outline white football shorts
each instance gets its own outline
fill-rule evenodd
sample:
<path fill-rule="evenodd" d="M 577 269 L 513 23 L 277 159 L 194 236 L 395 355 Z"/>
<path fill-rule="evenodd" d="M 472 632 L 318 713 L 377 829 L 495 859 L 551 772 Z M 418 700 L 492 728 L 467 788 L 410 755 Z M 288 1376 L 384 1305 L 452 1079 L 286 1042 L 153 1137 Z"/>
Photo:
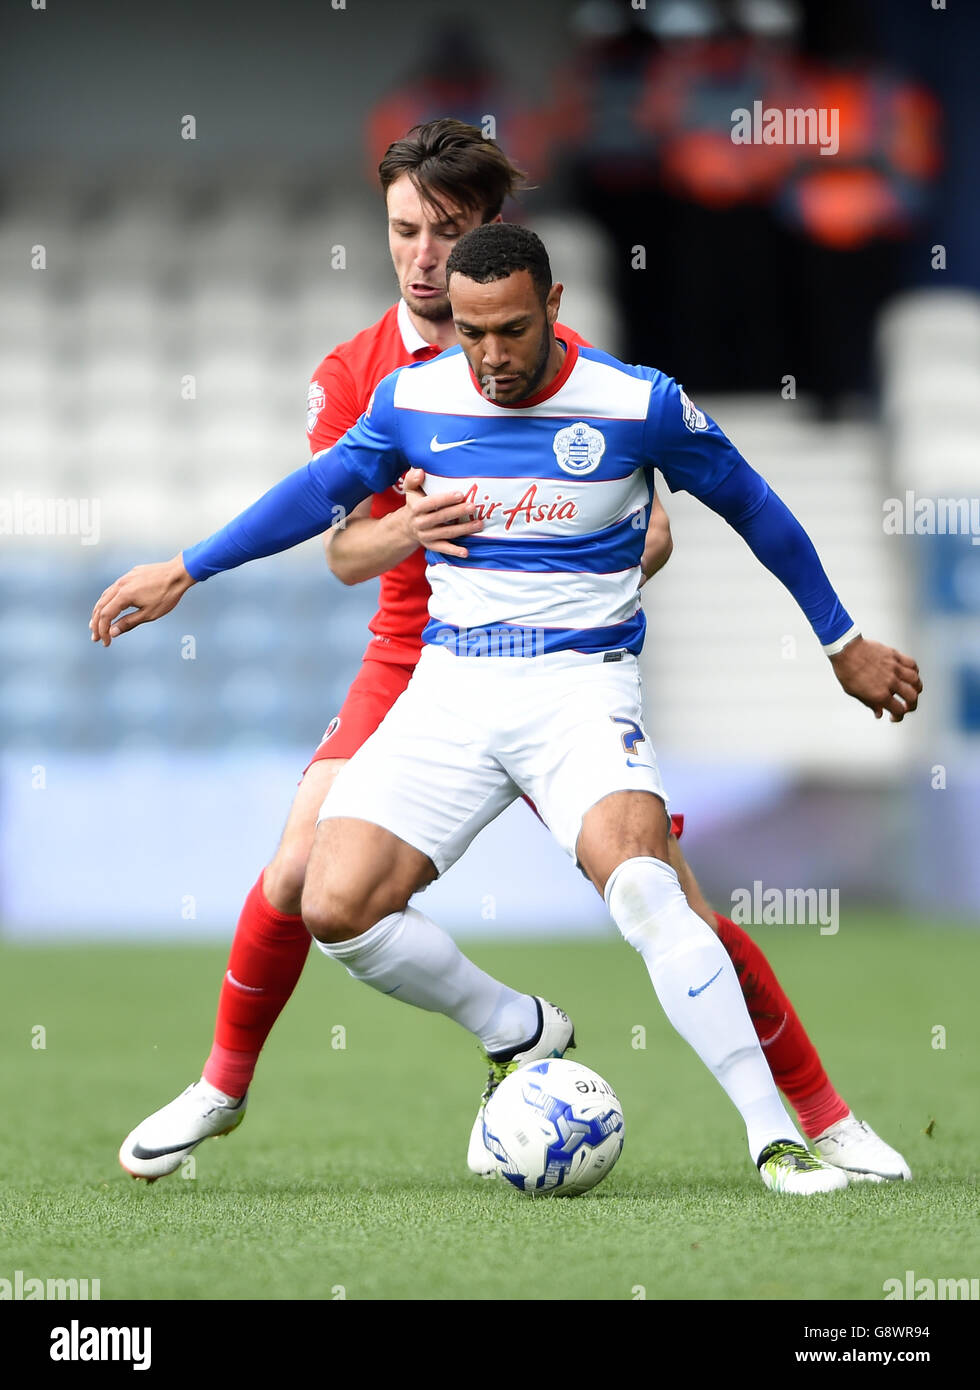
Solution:
<path fill-rule="evenodd" d="M 618 660 L 603 660 L 603 654 L 554 653 L 536 657 L 460 657 L 440 646 L 426 645 L 410 683 L 379 726 L 338 774 L 321 808 L 318 821 L 349 816 L 378 824 L 427 855 L 441 874 L 462 855 L 479 832 L 521 794 L 527 795 L 564 850 L 574 859 L 584 814 L 598 801 L 617 790 L 648 791 L 667 802 L 654 752 L 643 726 L 640 677 L 636 657 L 624 651 Z"/>

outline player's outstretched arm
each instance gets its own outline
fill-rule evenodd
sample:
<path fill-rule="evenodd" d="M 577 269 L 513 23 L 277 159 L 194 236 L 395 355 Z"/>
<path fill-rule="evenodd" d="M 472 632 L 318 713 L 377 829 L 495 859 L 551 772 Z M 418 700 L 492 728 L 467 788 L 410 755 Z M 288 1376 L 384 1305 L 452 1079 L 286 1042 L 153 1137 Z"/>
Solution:
<path fill-rule="evenodd" d="M 182 556 L 178 555 L 169 561 L 136 566 L 103 591 L 94 607 L 89 626 L 92 641 L 101 641 L 107 648 L 113 639 L 135 627 L 163 616 L 176 607 L 186 590 L 195 582 L 184 566 Z"/>
<path fill-rule="evenodd" d="M 103 592 L 94 609 L 90 624 L 93 639 L 109 646 L 113 638 L 171 611 L 191 584 L 253 560 L 279 553 L 340 523 L 369 490 L 362 480 L 347 473 L 341 457 L 317 456 L 308 464 L 287 477 L 211 537 L 187 549 L 172 560 L 134 568 Z"/>
<path fill-rule="evenodd" d="M 915 660 L 879 643 L 865 641 L 834 591 L 810 538 L 798 520 L 711 419 L 697 408 L 673 379 L 652 372 L 647 444 L 649 463 L 660 468 L 671 490 L 685 489 L 726 520 L 741 535 L 760 562 L 785 585 L 803 611 L 833 665 L 842 688 L 880 716 L 886 708 L 895 723 L 914 710 L 922 687 Z"/>
<path fill-rule="evenodd" d="M 397 436 L 388 417 L 396 372 L 377 386 L 371 407 L 341 439 L 284 479 L 222 529 L 163 565 L 140 567 L 106 590 L 96 605 L 91 623 L 93 637 L 108 646 L 112 638 L 171 610 L 192 581 L 198 581 L 248 562 L 284 551 L 343 522 L 370 494 L 389 487 L 404 467 Z M 119 616 L 128 605 L 136 610 L 124 618 Z"/>

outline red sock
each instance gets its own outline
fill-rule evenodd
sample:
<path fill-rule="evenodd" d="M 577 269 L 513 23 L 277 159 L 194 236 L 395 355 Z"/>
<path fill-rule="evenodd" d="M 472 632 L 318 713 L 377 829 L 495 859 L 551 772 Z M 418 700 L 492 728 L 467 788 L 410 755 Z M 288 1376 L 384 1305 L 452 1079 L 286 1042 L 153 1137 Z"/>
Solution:
<path fill-rule="evenodd" d="M 743 930 L 726 917 L 715 912 L 719 938 L 734 964 L 750 1016 L 776 1083 L 796 1110 L 802 1130 L 810 1139 L 819 1136 L 832 1124 L 849 1114 L 849 1108 L 828 1079 L 817 1052 L 761 949 Z"/>
<path fill-rule="evenodd" d="M 271 1029 L 296 986 L 306 960 L 311 938 L 300 916 L 281 913 L 270 904 L 264 894 L 261 874 L 245 901 L 235 932 L 227 969 L 220 992 L 213 1046 L 202 1075 L 210 1084 L 232 1096 L 242 1096 L 249 1087 L 262 1048 Z"/>

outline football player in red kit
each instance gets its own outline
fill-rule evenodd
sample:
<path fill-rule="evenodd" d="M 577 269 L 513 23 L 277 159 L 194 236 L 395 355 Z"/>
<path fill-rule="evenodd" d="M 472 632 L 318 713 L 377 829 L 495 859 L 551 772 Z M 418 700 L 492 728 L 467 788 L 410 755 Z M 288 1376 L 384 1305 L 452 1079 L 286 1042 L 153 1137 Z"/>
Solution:
<path fill-rule="evenodd" d="M 340 768 L 370 736 L 407 685 L 420 653 L 429 595 L 425 574 L 425 549 L 450 550 L 478 528 L 461 493 L 425 496 L 416 470 L 395 487 L 376 495 L 324 538 L 329 565 L 349 585 L 380 576 L 380 600 L 362 666 L 302 777 L 276 854 L 259 876 L 242 909 L 221 988 L 213 1044 L 200 1080 L 141 1123 L 122 1143 L 119 1162 L 133 1175 L 151 1180 L 174 1171 L 202 1139 L 231 1131 L 244 1117 L 247 1093 L 262 1047 L 303 971 L 311 939 L 299 913 L 304 877 L 320 808 Z M 378 382 L 396 368 L 430 359 L 457 342 L 446 289 L 445 263 L 458 237 L 479 224 L 499 219 L 503 203 L 520 185 L 522 175 L 479 129 L 445 117 L 417 128 L 388 149 L 378 171 L 387 209 L 390 250 L 400 289 L 400 300 L 375 324 L 326 355 L 309 387 L 307 429 L 312 453 L 329 448 L 363 413 Z M 669 859 L 693 908 L 715 929 L 736 968 L 750 1015 L 774 1076 L 820 1156 L 857 1179 L 878 1181 L 911 1177 L 903 1158 L 854 1115 L 828 1079 L 815 1049 L 761 950 L 739 926 L 710 910 L 677 844 L 683 818 L 673 817 Z M 483 1039 L 492 1070 L 484 1101 L 507 1072 L 528 1061 L 562 1054 L 574 1041 L 573 1024 L 555 1005 L 488 980 L 496 992 L 496 1022 Z M 665 512 L 653 503 L 642 564 L 647 579 L 667 561 L 672 541 Z M 467 1159 L 475 1173 L 488 1170 L 478 1116 Z M 559 323 L 555 335 L 567 343 L 584 341 Z"/>

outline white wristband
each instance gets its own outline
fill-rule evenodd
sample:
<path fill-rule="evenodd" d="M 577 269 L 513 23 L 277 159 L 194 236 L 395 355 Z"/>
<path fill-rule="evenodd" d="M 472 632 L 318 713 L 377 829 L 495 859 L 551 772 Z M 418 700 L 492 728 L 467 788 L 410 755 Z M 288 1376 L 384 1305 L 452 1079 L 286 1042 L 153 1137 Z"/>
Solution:
<path fill-rule="evenodd" d="M 856 624 L 851 627 L 842 637 L 831 643 L 827 644 L 822 644 L 822 648 L 825 654 L 829 656 L 835 655 L 841 652 L 845 646 L 862 635 Z"/>

